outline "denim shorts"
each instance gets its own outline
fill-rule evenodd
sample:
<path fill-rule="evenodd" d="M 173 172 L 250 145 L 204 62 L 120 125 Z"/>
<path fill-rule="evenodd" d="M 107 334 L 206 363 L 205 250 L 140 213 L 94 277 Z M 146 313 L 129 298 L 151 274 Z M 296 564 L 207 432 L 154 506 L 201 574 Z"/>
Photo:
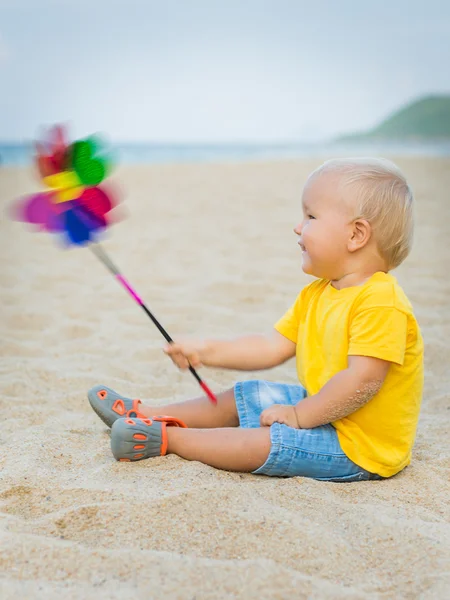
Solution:
<path fill-rule="evenodd" d="M 382 479 L 379 475 L 368 472 L 350 460 L 342 451 L 335 428 L 329 424 L 310 429 L 296 429 L 280 423 L 273 423 L 270 428 L 271 450 L 265 463 L 253 473 L 279 477 L 303 476 L 325 481 L 347 482 Z M 260 415 L 265 409 L 274 404 L 294 405 L 306 397 L 306 390 L 300 385 L 293 385 L 274 383 L 262 380 L 237 382 L 234 389 L 235 399 L 241 428 L 260 428 Z"/>

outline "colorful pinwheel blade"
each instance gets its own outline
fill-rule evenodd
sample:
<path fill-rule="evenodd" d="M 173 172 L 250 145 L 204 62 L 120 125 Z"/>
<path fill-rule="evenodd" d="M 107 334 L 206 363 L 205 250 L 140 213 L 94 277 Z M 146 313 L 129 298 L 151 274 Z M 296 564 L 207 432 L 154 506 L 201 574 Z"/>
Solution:
<path fill-rule="evenodd" d="M 37 167 L 42 178 L 64 171 L 67 165 L 68 153 L 68 148 L 65 139 L 65 132 L 62 126 L 59 125 L 52 128 L 49 132 L 46 140 L 35 143 Z"/>
<path fill-rule="evenodd" d="M 93 234 L 106 227 L 107 223 L 104 217 L 101 218 L 91 214 L 79 207 L 74 207 L 64 213 L 65 228 L 65 232 L 68 239 L 71 243 L 78 245 L 84 245 L 94 238 Z"/>
<path fill-rule="evenodd" d="M 102 154 L 102 145 L 100 141 L 93 137 L 84 140 L 78 141 L 73 144 L 72 157 L 72 165 L 74 170 L 82 183 L 87 186 L 96 186 L 104 179 L 109 169 L 108 158 Z"/>
<path fill-rule="evenodd" d="M 113 202 L 109 195 L 100 187 L 91 187 L 85 189 L 77 201 L 79 206 L 85 209 L 94 215 L 102 217 L 113 208 Z"/>
<path fill-rule="evenodd" d="M 90 241 L 91 235 L 91 229 L 82 221 L 79 218 L 76 211 L 72 209 L 68 211 L 64 214 L 65 232 L 70 242 L 77 245 L 82 245 Z"/>
<path fill-rule="evenodd" d="M 52 155 L 52 161 L 58 172 L 65 170 L 67 166 L 67 155 L 68 147 L 66 141 L 66 137 L 64 128 L 60 125 L 56 125 L 50 132 L 50 139 Z"/>
<path fill-rule="evenodd" d="M 14 205 L 11 216 L 15 219 L 37 225 L 41 230 L 62 233 L 65 240 L 71 244 L 82 245 L 90 241 L 111 223 L 110 213 L 117 203 L 108 188 L 104 189 L 96 186 L 105 178 L 109 169 L 109 161 L 103 143 L 99 138 L 92 136 L 83 140 L 79 140 L 68 146 L 64 128 L 56 125 L 42 136 L 42 140 L 36 143 L 36 162 L 43 184 L 47 187 L 47 191 L 23 199 Z"/>
<path fill-rule="evenodd" d="M 43 145 L 38 142 L 35 145 L 36 159 L 36 163 L 40 176 L 43 178 L 56 174 L 58 171 L 58 169 L 55 165 L 50 155 L 47 154 L 45 149 Z"/>
<path fill-rule="evenodd" d="M 74 210 L 76 211 L 78 217 L 93 233 L 106 228 L 108 224 L 108 222 L 105 215 L 96 215 L 85 209 L 77 205 Z"/>
<path fill-rule="evenodd" d="M 46 231 L 51 232 L 63 231 L 63 222 L 57 209 L 51 199 L 52 193 L 45 192 L 24 198 L 18 201 L 12 208 L 12 217 L 16 220 L 33 224 L 38 225 Z"/>

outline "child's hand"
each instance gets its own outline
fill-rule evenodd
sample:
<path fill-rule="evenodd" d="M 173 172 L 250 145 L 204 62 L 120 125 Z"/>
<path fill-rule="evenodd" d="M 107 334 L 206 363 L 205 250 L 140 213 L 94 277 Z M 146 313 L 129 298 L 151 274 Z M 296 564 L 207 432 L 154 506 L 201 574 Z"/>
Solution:
<path fill-rule="evenodd" d="M 281 423 L 294 428 L 300 428 L 297 419 L 295 408 L 294 406 L 286 405 L 274 404 L 262 412 L 260 416 L 260 422 L 261 426 L 270 426 L 276 422 Z"/>
<path fill-rule="evenodd" d="M 202 365 L 201 353 L 205 344 L 202 342 L 188 341 L 190 342 L 175 343 L 177 342 L 171 343 L 164 347 L 164 351 L 181 370 L 186 370 L 191 366 L 195 368 L 201 367 Z"/>

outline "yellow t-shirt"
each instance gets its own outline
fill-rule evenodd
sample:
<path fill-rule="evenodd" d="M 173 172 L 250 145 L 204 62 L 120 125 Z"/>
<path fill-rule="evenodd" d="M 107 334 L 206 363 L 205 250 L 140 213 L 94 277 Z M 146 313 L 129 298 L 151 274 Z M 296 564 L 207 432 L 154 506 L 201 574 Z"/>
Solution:
<path fill-rule="evenodd" d="M 342 449 L 351 460 L 366 470 L 387 477 L 394 475 L 410 463 L 419 414 L 423 387 L 423 340 L 410 303 L 393 275 L 377 272 L 362 285 L 336 290 L 328 280 L 317 280 L 305 287 L 289 310 L 275 325 L 276 330 L 296 344 L 296 359 L 298 378 L 309 394 L 314 396 L 337 373 L 348 367 L 347 355 L 364 355 L 386 360 L 392 363 L 381 389 L 369 402 L 353 413 L 332 423 L 336 429 Z"/>

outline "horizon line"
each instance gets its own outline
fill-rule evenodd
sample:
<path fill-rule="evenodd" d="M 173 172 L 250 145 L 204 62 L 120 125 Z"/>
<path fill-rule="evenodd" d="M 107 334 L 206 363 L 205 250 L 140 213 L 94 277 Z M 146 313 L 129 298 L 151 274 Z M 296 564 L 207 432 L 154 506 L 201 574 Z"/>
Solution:
<path fill-rule="evenodd" d="M 263 145 L 272 146 L 283 146 L 301 144 L 317 144 L 334 141 L 338 136 L 330 138 L 303 139 L 299 138 L 293 139 L 259 140 L 169 140 L 165 141 L 161 140 L 144 140 L 140 139 L 136 140 L 116 140 L 105 135 L 106 140 L 112 145 L 124 145 L 128 144 L 139 145 L 170 146 L 177 146 L 181 147 L 186 146 L 212 147 L 217 146 L 259 146 Z M 0 139 L 0 145 L 8 145 L 15 146 L 31 144 L 39 140 L 35 138 L 27 139 Z M 87 136 L 73 137 L 73 142 L 77 139 L 82 139 Z"/>

